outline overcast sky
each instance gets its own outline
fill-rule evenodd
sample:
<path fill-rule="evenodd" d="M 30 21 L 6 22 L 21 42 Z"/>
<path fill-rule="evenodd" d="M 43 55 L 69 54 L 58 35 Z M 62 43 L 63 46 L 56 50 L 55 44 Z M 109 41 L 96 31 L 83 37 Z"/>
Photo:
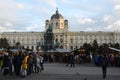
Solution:
<path fill-rule="evenodd" d="M 120 30 L 120 0 L 0 0 L 0 32 L 15 31 L 28 31 L 26 32 L 33 31 L 37 32 L 42 31 L 44 31 L 45 21 L 45 20 L 49 19 L 50 21 L 50 17 L 55 13 L 57 7 L 59 11 L 59 12 L 63 17 L 69 21 L 69 31 L 109 31 Z"/>

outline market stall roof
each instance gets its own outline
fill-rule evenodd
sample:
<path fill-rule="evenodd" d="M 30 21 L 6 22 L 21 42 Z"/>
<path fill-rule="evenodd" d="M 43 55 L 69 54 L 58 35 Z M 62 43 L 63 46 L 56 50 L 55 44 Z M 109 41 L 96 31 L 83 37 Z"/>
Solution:
<path fill-rule="evenodd" d="M 50 50 L 46 52 L 50 53 L 54 53 L 56 52 L 63 53 L 67 53 L 72 52 L 70 50 L 66 49 L 56 49 L 54 50 Z"/>
<path fill-rule="evenodd" d="M 56 49 L 57 52 L 62 53 L 62 52 L 67 53 L 72 52 L 70 50 L 66 49 Z"/>
<path fill-rule="evenodd" d="M 0 51 L 5 50 L 4 48 L 0 48 Z"/>
<path fill-rule="evenodd" d="M 50 53 L 54 53 L 58 51 L 55 50 L 50 50 L 46 52 Z"/>
<path fill-rule="evenodd" d="M 18 52 L 20 50 L 16 49 L 10 49 L 10 51 L 14 52 Z"/>
<path fill-rule="evenodd" d="M 18 49 L 10 49 L 10 51 L 15 52 L 21 51 Z M 23 52 L 26 50 L 21 50 Z"/>
<path fill-rule="evenodd" d="M 120 50 L 112 47 L 108 47 L 109 49 L 120 52 Z"/>

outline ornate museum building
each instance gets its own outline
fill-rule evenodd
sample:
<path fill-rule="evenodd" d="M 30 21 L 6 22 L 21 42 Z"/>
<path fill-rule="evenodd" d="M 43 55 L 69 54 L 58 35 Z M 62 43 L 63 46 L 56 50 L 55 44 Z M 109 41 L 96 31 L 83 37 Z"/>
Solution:
<path fill-rule="evenodd" d="M 100 31 L 96 32 L 86 32 L 82 31 L 74 32 L 68 30 L 69 25 L 68 24 L 68 20 L 65 20 L 63 16 L 60 14 L 58 10 L 56 10 L 55 14 L 53 14 L 50 19 L 51 20 L 46 20 L 45 23 L 45 31 L 41 32 L 4 32 L 0 33 L 0 38 L 7 38 L 8 41 L 10 45 L 14 46 L 15 44 L 15 43 L 19 42 L 21 44 L 22 48 L 28 48 L 34 50 L 36 50 L 36 47 L 39 46 L 44 45 L 42 44 L 48 45 L 50 50 L 53 46 L 49 46 L 50 45 L 48 44 L 53 45 L 59 45 L 58 47 L 60 48 L 72 50 L 75 48 L 80 48 L 80 46 L 81 46 L 85 43 L 93 43 L 94 40 L 97 40 L 98 44 L 109 43 L 120 43 L 120 33 L 118 32 L 112 31 L 114 32 L 104 32 Z M 50 38 L 48 37 L 51 36 Z M 51 40 L 48 39 L 53 39 Z"/>

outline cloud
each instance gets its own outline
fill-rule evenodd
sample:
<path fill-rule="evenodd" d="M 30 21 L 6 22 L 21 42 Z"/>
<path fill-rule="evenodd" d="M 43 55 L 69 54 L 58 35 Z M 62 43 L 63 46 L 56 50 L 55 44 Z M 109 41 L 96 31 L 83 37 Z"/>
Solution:
<path fill-rule="evenodd" d="M 34 9 L 37 11 L 35 12 L 39 14 L 37 15 L 41 15 L 42 14 L 43 15 L 50 15 L 51 14 L 50 10 L 42 6 L 38 5 L 37 7 L 36 5 Z M 40 14 L 40 13 L 41 13 L 41 14 Z"/>
<path fill-rule="evenodd" d="M 39 3 L 44 2 L 43 4 L 45 4 L 43 5 L 47 4 L 52 7 L 55 8 L 57 7 L 57 4 L 56 0 L 37 0 Z"/>
<path fill-rule="evenodd" d="M 61 0 L 61 1 L 66 3 L 71 1 L 69 0 Z"/>
<path fill-rule="evenodd" d="M 26 28 L 27 31 L 31 31 L 36 30 L 40 27 L 38 26 L 40 25 L 35 24 L 31 25 L 27 27 Z"/>
<path fill-rule="evenodd" d="M 14 29 L 10 28 L 8 29 L 7 27 L 3 26 L 0 25 L 0 32 L 11 32 L 16 31 Z"/>
<path fill-rule="evenodd" d="M 106 30 L 120 30 L 120 20 L 115 21 L 113 24 L 111 24 L 104 28 Z"/>
<path fill-rule="evenodd" d="M 89 27 L 84 30 L 86 31 L 93 31 L 93 29 Z"/>
<path fill-rule="evenodd" d="M 78 23 L 81 24 L 94 23 L 96 22 L 90 18 L 80 18 L 79 20 L 78 18 Z"/>
<path fill-rule="evenodd" d="M 27 7 L 27 5 L 24 5 L 20 3 L 15 2 L 14 0 L 3 0 L 0 2 L 0 23 L 1 25 L 5 24 L 6 22 L 10 22 L 10 23 L 18 23 L 18 22 L 23 21 L 23 15 L 25 15 L 26 13 L 24 13 L 24 11 L 20 11 L 20 9 L 22 9 Z M 26 16 L 24 17 L 25 18 Z M 26 10 L 25 10 L 26 11 Z"/>
<path fill-rule="evenodd" d="M 115 22 L 114 25 L 114 26 L 119 27 L 120 27 L 120 20 L 119 20 Z"/>
<path fill-rule="evenodd" d="M 102 0 L 98 1 L 94 0 L 75 0 L 77 1 L 71 0 L 0 0 L 1 1 L 0 4 L 0 29 L 5 31 L 9 30 L 8 29 L 13 31 L 14 29 L 17 31 L 26 31 L 24 30 L 31 31 L 37 31 L 44 28 L 40 26 L 43 25 L 46 19 L 48 19 L 56 12 L 54 12 L 57 6 L 60 10 L 60 13 L 64 15 L 62 16 L 66 18 L 64 19 L 68 19 L 69 23 L 69 29 L 74 30 L 82 30 L 80 31 L 84 30 L 91 31 L 93 27 L 94 30 L 112 30 L 115 28 L 119 28 L 119 23 L 120 15 L 119 16 L 120 9 L 120 0 Z M 91 26 L 92 26 L 92 28 L 88 27 Z M 107 25 L 107 27 L 103 27 Z M 36 22 L 37 21 L 39 22 Z M 34 22 L 36 23 L 33 23 Z"/>
<path fill-rule="evenodd" d="M 20 3 L 16 3 L 16 8 L 21 9 L 29 9 L 31 7 L 29 6 L 28 8 L 28 5 Z"/>
<path fill-rule="evenodd" d="M 12 26 L 14 25 L 10 22 L 5 22 L 4 26 L 8 28 L 14 27 Z"/>
<path fill-rule="evenodd" d="M 42 31 L 44 27 L 42 27 L 46 24 L 42 23 L 39 23 L 42 21 L 39 20 L 37 21 L 32 21 L 31 23 L 27 24 L 25 30 L 28 31 Z"/>
<path fill-rule="evenodd" d="M 17 32 L 18 27 L 17 29 L 18 26 L 26 28 L 25 27 L 27 26 L 19 26 L 21 25 L 25 25 L 25 24 L 30 22 L 31 20 L 31 16 L 28 14 L 31 14 L 29 11 L 31 7 L 24 3 L 25 2 L 20 3 L 15 1 L 16 0 L 1 0 L 0 5 L 0 24 L 1 26 L 0 27 L 1 31 L 14 31 L 15 28 Z M 21 31 L 24 30 L 23 28 Z"/>
<path fill-rule="evenodd" d="M 63 3 L 68 4 L 73 4 L 73 1 L 69 0 L 61 0 Z"/>
<path fill-rule="evenodd" d="M 105 30 L 111 30 L 113 26 L 112 25 L 108 25 L 108 26 L 103 29 L 107 29 Z"/>
<path fill-rule="evenodd" d="M 104 15 L 103 20 L 104 21 L 106 21 L 104 22 L 108 21 L 114 17 L 111 15 Z"/>
<path fill-rule="evenodd" d="M 117 3 L 120 2 L 120 0 L 106 0 L 109 1 Z"/>
<path fill-rule="evenodd" d="M 118 11 L 120 11 L 120 5 L 115 5 L 114 9 Z"/>
<path fill-rule="evenodd" d="M 11 0 L 5 0 L 7 1 L 3 0 L 0 2 L 0 19 L 7 20 L 5 19 L 14 20 L 16 18 L 15 7 L 14 8 L 15 2 L 11 1 L 13 0 L 9 1 Z"/>
<path fill-rule="evenodd" d="M 16 10 L 15 4 L 17 4 L 12 0 L 1 0 L 0 5 L 0 30 L 1 32 L 8 31 L 14 31 L 13 28 L 13 22 L 15 21 L 16 22 L 18 18 L 18 17 L 15 10 Z"/>

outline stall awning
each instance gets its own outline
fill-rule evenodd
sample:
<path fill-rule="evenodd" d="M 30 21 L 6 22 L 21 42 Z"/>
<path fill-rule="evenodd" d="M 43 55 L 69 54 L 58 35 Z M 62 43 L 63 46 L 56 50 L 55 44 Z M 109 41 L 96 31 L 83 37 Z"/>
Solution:
<path fill-rule="evenodd" d="M 57 52 L 62 53 L 69 53 L 71 51 L 67 49 L 56 49 Z"/>

